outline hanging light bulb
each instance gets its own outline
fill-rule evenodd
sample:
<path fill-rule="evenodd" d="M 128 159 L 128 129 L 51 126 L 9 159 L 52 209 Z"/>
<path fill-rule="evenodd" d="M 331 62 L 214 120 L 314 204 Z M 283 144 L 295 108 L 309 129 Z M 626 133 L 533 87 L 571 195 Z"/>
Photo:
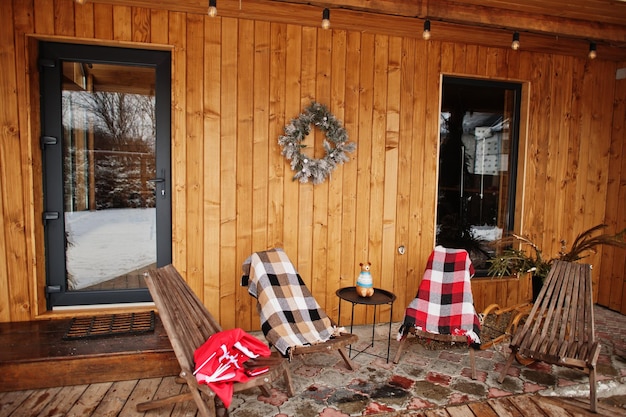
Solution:
<path fill-rule="evenodd" d="M 588 56 L 589 59 L 595 59 L 597 56 L 597 47 L 595 42 L 590 42 Z"/>
<path fill-rule="evenodd" d="M 330 28 L 330 10 L 327 8 L 326 8 L 323 10 L 321 27 L 326 30 Z"/>
<path fill-rule="evenodd" d="M 431 33 L 430 28 L 431 30 L 431 26 L 430 19 L 429 21 L 428 19 L 424 21 L 424 24 L 422 36 L 424 40 L 429 40 L 431 37 Z"/>
<path fill-rule="evenodd" d="M 511 47 L 513 50 L 517 50 L 520 48 L 519 33 L 514 31 L 513 38 L 511 45 Z"/>
<path fill-rule="evenodd" d="M 76 3 L 80 5 L 84 5 L 86 2 L 86 0 L 75 0 Z"/>
<path fill-rule="evenodd" d="M 215 17 L 217 14 L 216 0 L 209 0 L 209 2 L 208 15 L 211 17 Z"/>

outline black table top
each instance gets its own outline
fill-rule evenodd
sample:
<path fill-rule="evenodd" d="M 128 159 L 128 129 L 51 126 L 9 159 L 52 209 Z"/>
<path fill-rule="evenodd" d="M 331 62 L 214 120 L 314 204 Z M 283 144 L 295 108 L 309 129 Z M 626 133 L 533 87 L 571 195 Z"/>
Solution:
<path fill-rule="evenodd" d="M 342 299 L 357 304 L 374 305 L 389 304 L 396 300 L 396 295 L 389 291 L 382 289 L 374 288 L 374 294 L 370 297 L 361 297 L 356 292 L 356 287 L 355 286 L 342 288 L 336 291 L 336 295 Z"/>

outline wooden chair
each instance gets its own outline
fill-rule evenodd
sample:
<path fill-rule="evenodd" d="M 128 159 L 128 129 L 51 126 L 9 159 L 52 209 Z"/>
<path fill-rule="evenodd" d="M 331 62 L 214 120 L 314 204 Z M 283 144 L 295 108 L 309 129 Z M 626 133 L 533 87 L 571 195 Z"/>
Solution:
<path fill-rule="evenodd" d="M 597 403 L 596 392 L 596 366 L 601 347 L 595 339 L 591 267 L 590 265 L 556 260 L 553 264 L 535 303 L 523 326 L 519 327 L 513 336 L 510 346 L 511 353 L 497 380 L 502 383 L 513 360 L 518 353 L 526 357 L 548 363 L 582 370 L 589 374 L 591 411 L 596 412 Z"/>
<path fill-rule="evenodd" d="M 216 415 L 215 393 L 205 384 L 199 384 L 193 374 L 194 368 L 194 351 L 206 341 L 213 334 L 222 331 L 221 327 L 172 265 L 168 265 L 151 271 L 146 274 L 145 279 L 181 368 L 179 383 L 186 383 L 190 391 L 175 396 L 137 404 L 137 411 L 146 411 L 183 401 L 194 400 L 202 417 L 212 417 Z M 269 383 L 283 375 L 289 396 L 293 396 L 294 392 L 287 362 L 284 358 L 277 356 L 263 359 L 270 367 L 270 371 L 243 383 L 234 383 L 234 393 L 255 387 L 259 387 L 265 395 L 269 396 Z"/>
<path fill-rule="evenodd" d="M 430 255 L 425 272 L 416 296 L 406 309 L 405 318 L 400 330 L 400 343 L 393 362 L 397 364 L 405 348 L 408 334 L 412 334 L 419 338 L 449 344 L 456 344 L 469 347 L 469 354 L 472 379 L 476 379 L 475 360 L 475 349 L 479 344 L 480 322 L 474 308 L 470 280 L 474 270 L 467 251 L 460 249 L 453 249 L 437 246 Z"/>
<path fill-rule="evenodd" d="M 243 264 L 242 285 L 247 286 L 250 294 L 257 299 L 257 307 L 260 317 L 262 330 L 269 343 L 285 356 L 304 355 L 319 352 L 328 352 L 337 351 L 344 361 L 348 369 L 352 370 L 356 369 L 345 347 L 358 341 L 358 335 L 338 331 L 334 323 L 321 308 L 306 286 L 283 250 L 278 247 L 265 251 L 253 253 Z"/>

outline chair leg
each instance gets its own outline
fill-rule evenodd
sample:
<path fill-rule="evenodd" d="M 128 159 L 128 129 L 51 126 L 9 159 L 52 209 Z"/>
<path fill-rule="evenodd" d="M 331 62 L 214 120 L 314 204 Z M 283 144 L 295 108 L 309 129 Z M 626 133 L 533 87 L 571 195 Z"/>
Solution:
<path fill-rule="evenodd" d="M 179 375 L 186 383 L 192 397 L 198 409 L 198 412 L 201 417 L 216 417 L 216 400 L 215 402 L 216 394 L 205 386 L 207 399 L 203 398 L 202 393 L 195 378 L 191 372 L 182 370 Z"/>
<path fill-rule="evenodd" d="M 509 356 L 505 365 L 499 376 L 498 381 L 500 383 L 502 383 L 508 371 L 508 370 L 516 356 L 516 352 L 512 352 Z"/>
<path fill-rule="evenodd" d="M 264 396 L 267 397 L 271 397 L 271 385 L 267 384 L 263 384 L 265 385 L 260 385 L 259 388 Z"/>
<path fill-rule="evenodd" d="M 475 365 L 475 352 L 474 348 L 470 347 L 469 349 L 469 353 L 471 372 L 471 377 L 474 381 L 475 380 L 477 379 L 477 375 Z"/>
<path fill-rule="evenodd" d="M 596 371 L 595 367 L 594 367 L 589 370 L 590 397 L 590 410 L 595 413 L 597 412 L 597 406 L 596 383 Z"/>
<path fill-rule="evenodd" d="M 213 397 L 206 401 L 203 400 L 198 390 L 192 390 L 191 392 L 187 392 L 165 398 L 153 400 L 137 404 L 135 409 L 139 412 L 144 412 L 167 406 L 181 402 L 194 400 L 198 409 L 200 417 L 212 417 L 216 416 L 216 411 Z"/>
<path fill-rule="evenodd" d="M 345 348 L 341 347 L 342 348 L 338 348 L 338 351 L 341 356 L 345 362 L 349 370 L 354 370 L 357 368 L 351 360 Z"/>
<path fill-rule="evenodd" d="M 202 397 L 200 391 L 191 387 L 190 386 L 191 393 L 198 409 L 199 414 L 203 417 L 212 417 L 216 416 L 216 410 L 215 397 L 209 398 L 206 402 Z"/>
<path fill-rule="evenodd" d="M 288 396 L 291 397 L 295 396 L 295 391 L 294 389 L 292 380 L 291 375 L 288 368 L 285 368 L 283 375 L 287 391 Z"/>
<path fill-rule="evenodd" d="M 210 397 L 205 400 L 202 396 L 200 391 L 195 384 L 195 377 L 188 372 L 182 371 L 175 379 L 175 382 L 181 384 L 186 384 L 189 389 L 189 391 L 161 399 L 157 399 L 137 404 L 135 409 L 140 412 L 147 411 L 185 401 L 193 400 L 198 408 L 198 412 L 201 417 L 216 417 L 215 395 L 208 396 Z"/>
<path fill-rule="evenodd" d="M 401 355 L 404 349 L 406 341 L 408 335 L 404 335 L 401 339 L 399 344 L 398 349 L 395 356 L 394 355 L 393 363 L 396 364 L 398 363 Z"/>
<path fill-rule="evenodd" d="M 168 397 L 167 398 L 157 399 L 137 404 L 136 411 L 143 412 L 163 407 L 180 402 L 193 400 L 191 392 L 184 393 Z"/>

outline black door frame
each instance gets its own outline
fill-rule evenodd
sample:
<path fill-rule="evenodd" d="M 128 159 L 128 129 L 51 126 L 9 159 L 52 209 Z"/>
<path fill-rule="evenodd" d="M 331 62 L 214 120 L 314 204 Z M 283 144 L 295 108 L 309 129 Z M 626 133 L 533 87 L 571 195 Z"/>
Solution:
<path fill-rule="evenodd" d="M 39 46 L 39 60 L 41 91 L 41 117 L 44 206 L 43 218 L 45 235 L 46 281 L 47 308 L 66 306 L 152 302 L 148 288 L 104 291 L 67 291 L 66 281 L 64 205 L 63 198 L 63 147 L 61 143 L 63 136 L 61 96 L 62 92 L 62 61 L 114 64 L 155 68 L 156 75 L 155 98 L 156 126 L 156 172 L 165 180 L 158 183 L 156 227 L 157 231 L 157 267 L 171 263 L 172 255 L 171 226 L 171 55 L 169 51 L 138 49 L 50 42 L 41 42 Z"/>

